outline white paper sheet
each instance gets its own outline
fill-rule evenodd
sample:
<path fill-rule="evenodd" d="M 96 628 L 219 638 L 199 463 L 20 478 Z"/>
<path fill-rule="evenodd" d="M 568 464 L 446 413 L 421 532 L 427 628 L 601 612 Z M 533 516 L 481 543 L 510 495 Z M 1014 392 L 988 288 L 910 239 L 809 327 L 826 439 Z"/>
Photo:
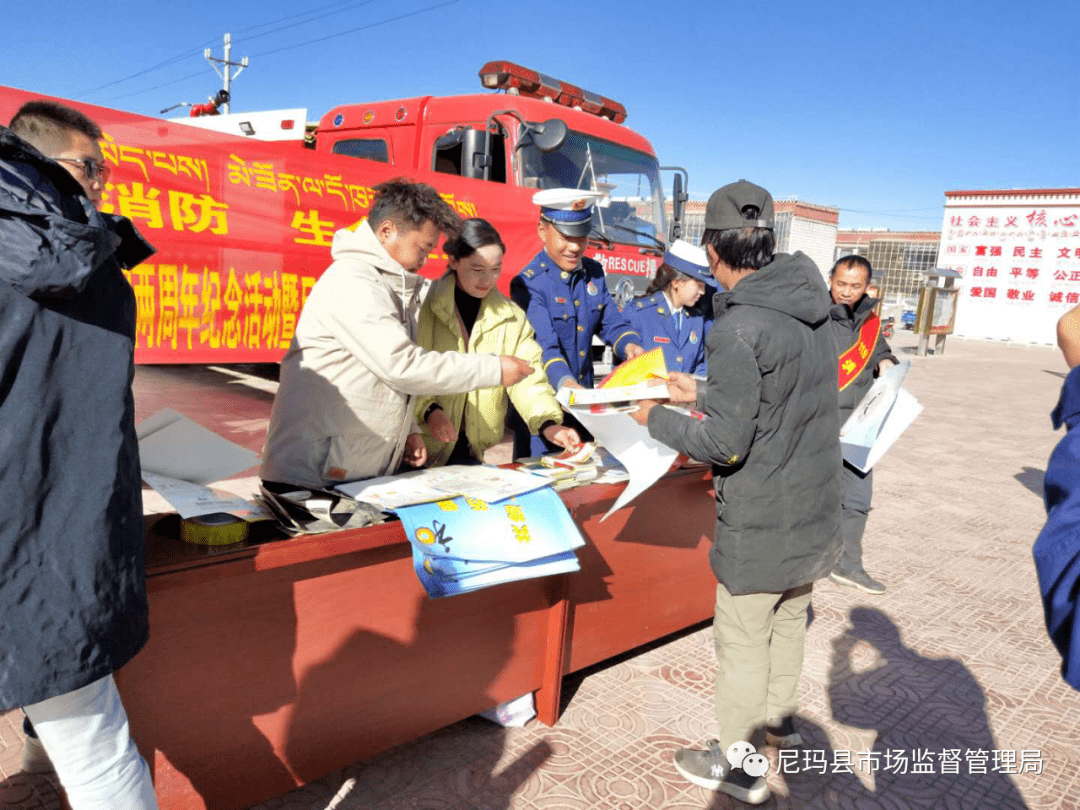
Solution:
<path fill-rule="evenodd" d="M 167 409 L 151 416 L 138 427 L 140 460 L 143 471 L 202 485 L 227 478 L 253 466 L 258 462 L 258 454 L 225 439 L 184 416 Z"/>
<path fill-rule="evenodd" d="M 452 493 L 474 498 L 487 502 L 495 502 L 551 485 L 551 479 L 518 470 L 485 465 L 453 465 L 430 470 L 428 480 L 431 484 Z"/>
<path fill-rule="evenodd" d="M 338 485 L 336 489 L 358 501 L 369 503 L 383 511 L 392 511 L 400 507 L 442 500 L 453 495 L 445 490 L 433 486 L 423 478 L 424 471 L 393 476 L 386 476 Z"/>
<path fill-rule="evenodd" d="M 666 384 L 656 384 L 651 381 L 647 381 L 631 385 L 623 386 L 616 386 L 594 389 L 579 389 L 567 388 L 565 397 L 567 406 L 574 407 L 595 404 L 630 401 L 641 399 L 665 400 L 670 398 L 670 393 Z"/>
<path fill-rule="evenodd" d="M 911 424 L 923 409 L 922 404 L 912 395 L 904 389 L 900 389 L 892 408 L 889 412 L 874 443 L 870 449 L 863 466 L 858 468 L 864 472 L 870 470 Z M 842 440 L 846 458 L 847 449 Z"/>
<path fill-rule="evenodd" d="M 392 510 L 402 507 L 452 498 L 459 495 L 491 503 L 551 485 L 551 479 L 522 471 L 485 465 L 454 465 L 338 485 L 336 489 L 356 500 L 372 504 L 383 510 Z"/>
<path fill-rule="evenodd" d="M 638 425 L 627 413 L 615 412 L 593 415 L 588 407 L 568 409 L 590 431 L 601 445 L 624 466 L 629 477 L 627 486 L 600 522 L 631 501 L 651 486 L 668 471 L 678 455 L 677 451 L 649 437 L 648 428 Z M 562 404 L 568 407 L 566 394 L 570 389 L 563 388 L 556 394 Z"/>
<path fill-rule="evenodd" d="M 169 408 L 164 408 L 150 416 L 136 426 L 136 431 L 137 437 L 140 441 L 151 434 L 177 421 L 184 419 L 183 415 Z"/>
<path fill-rule="evenodd" d="M 169 503 L 182 518 L 190 518 L 213 513 L 228 513 L 249 521 L 268 519 L 272 516 L 270 512 L 260 505 L 233 494 L 214 490 L 197 484 L 143 470 L 143 480 Z"/>
<path fill-rule="evenodd" d="M 878 378 L 860 401 L 842 427 L 840 435 L 843 457 L 848 463 L 864 472 L 868 471 L 911 423 L 923 408 L 901 385 L 912 363 L 906 362 L 889 368 Z"/>

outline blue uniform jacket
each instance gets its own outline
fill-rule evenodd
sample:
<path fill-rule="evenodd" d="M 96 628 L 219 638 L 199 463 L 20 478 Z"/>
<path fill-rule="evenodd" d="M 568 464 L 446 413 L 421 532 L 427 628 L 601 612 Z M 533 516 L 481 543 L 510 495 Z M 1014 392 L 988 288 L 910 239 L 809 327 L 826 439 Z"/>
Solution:
<path fill-rule="evenodd" d="M 671 312 L 669 304 L 663 292 L 657 292 L 652 295 L 630 302 L 624 312 L 642 336 L 642 347 L 647 351 L 662 347 L 667 370 L 684 372 L 702 376 L 706 375 L 705 356 L 705 318 L 697 308 L 683 311 L 681 315 L 681 327 Z"/>
<path fill-rule="evenodd" d="M 1044 481 L 1044 495 L 1048 518 L 1034 545 L 1033 551 L 1044 607 L 1046 624 L 1051 639 L 1063 657 L 1062 672 L 1064 679 L 1075 689 L 1080 690 L 1080 626 L 1076 622 L 1076 610 L 1080 581 L 1080 431 L 1076 428 L 1080 420 L 1080 366 L 1070 372 L 1064 384 L 1058 405 L 1051 417 L 1056 429 L 1063 423 L 1067 425 L 1067 432 L 1051 455 Z"/>
<path fill-rule="evenodd" d="M 602 266 L 592 259 L 582 258 L 582 267 L 572 272 L 562 271 L 542 249 L 525 268 L 510 282 L 511 299 L 525 310 L 543 352 L 544 369 L 553 388 L 569 377 L 588 388 L 593 386 L 594 378 L 591 354 L 592 336 L 596 334 L 618 354 L 622 355 L 628 343 L 640 343 L 640 337 L 613 301 L 607 288 Z"/>

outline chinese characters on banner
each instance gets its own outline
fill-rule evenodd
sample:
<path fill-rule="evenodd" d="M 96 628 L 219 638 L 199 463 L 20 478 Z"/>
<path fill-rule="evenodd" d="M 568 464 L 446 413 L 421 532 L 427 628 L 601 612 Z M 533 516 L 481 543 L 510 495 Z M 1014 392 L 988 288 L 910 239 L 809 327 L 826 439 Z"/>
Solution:
<path fill-rule="evenodd" d="M 954 333 L 963 336 L 1045 344 L 1054 344 L 1056 320 L 1069 308 L 1080 303 L 1080 192 L 1067 190 L 1020 192 L 948 192 L 937 265 L 958 271 L 962 277 Z"/>
<path fill-rule="evenodd" d="M 136 345 L 139 362 L 188 362 L 195 351 L 203 362 L 207 352 L 220 353 L 219 362 L 239 359 L 277 360 L 292 339 L 301 308 L 318 277 L 331 262 L 330 249 L 335 231 L 357 225 L 368 213 L 379 177 L 369 178 L 370 185 L 349 182 L 340 172 L 340 162 L 306 150 L 302 160 L 282 157 L 281 146 L 259 144 L 269 157 L 240 156 L 232 144 L 188 146 L 189 154 L 181 154 L 166 146 L 158 150 L 122 143 L 107 132 L 100 141 L 105 161 L 114 171 L 103 193 L 102 211 L 127 216 L 159 252 L 126 274 L 136 295 L 138 310 Z M 444 193 L 443 197 L 462 217 L 477 216 L 477 205 Z"/>
<path fill-rule="evenodd" d="M 164 264 L 140 264 L 125 273 L 135 293 L 138 310 L 136 330 L 136 348 L 186 351 L 212 349 L 285 350 L 292 339 L 300 310 L 316 278 L 291 273 L 265 272 L 239 273 L 231 266 L 226 273 L 215 269 Z"/>

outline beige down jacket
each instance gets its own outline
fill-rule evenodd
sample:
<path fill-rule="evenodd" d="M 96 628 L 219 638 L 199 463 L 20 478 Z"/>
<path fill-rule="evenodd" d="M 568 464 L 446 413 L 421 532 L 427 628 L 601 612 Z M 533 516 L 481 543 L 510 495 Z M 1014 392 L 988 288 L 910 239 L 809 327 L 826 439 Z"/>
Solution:
<path fill-rule="evenodd" d="M 405 270 L 384 249 L 366 221 L 355 229 L 336 232 L 331 251 L 334 261 L 313 288 L 302 310 L 293 340 L 281 363 L 280 384 L 272 411 L 261 471 L 262 479 L 324 489 L 346 481 L 394 473 L 401 462 L 406 438 L 417 429 L 412 409 L 413 397 L 424 394 L 456 393 L 501 385 L 501 366 L 498 355 L 427 351 L 416 344 L 416 328 L 423 278 Z"/>

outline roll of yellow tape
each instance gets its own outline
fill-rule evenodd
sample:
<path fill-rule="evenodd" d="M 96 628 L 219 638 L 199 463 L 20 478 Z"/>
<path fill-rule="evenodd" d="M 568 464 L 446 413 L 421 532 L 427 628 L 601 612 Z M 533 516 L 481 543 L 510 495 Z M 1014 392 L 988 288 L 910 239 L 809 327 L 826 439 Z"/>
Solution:
<path fill-rule="evenodd" d="M 248 536 L 249 524 L 235 516 L 224 513 L 214 513 L 183 520 L 181 526 L 181 536 L 185 542 L 203 545 L 227 545 L 243 542 Z"/>

